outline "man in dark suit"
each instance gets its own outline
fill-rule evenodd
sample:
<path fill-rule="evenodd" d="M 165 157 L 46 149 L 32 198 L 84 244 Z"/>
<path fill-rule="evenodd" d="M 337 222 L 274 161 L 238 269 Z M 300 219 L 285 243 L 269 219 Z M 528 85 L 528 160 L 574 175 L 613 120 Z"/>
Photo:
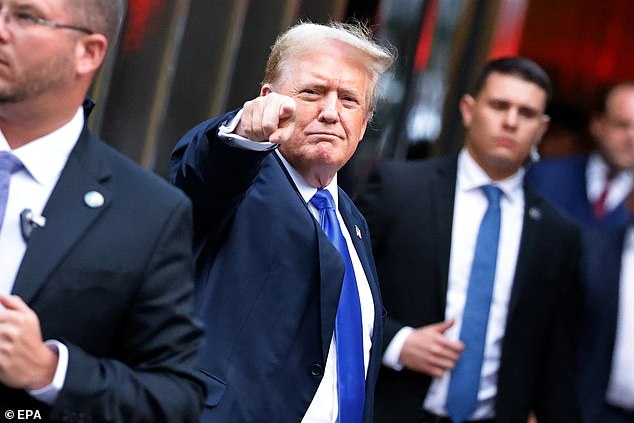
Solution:
<path fill-rule="evenodd" d="M 634 315 L 631 311 L 634 298 L 634 227 L 631 223 L 623 228 L 610 230 L 593 228 L 584 231 L 582 266 L 584 297 L 583 296 L 584 315 L 581 321 L 580 339 L 579 382 L 580 399 L 584 423 L 634 423 L 634 364 L 631 351 L 633 341 Z M 634 191 L 633 190 L 623 204 L 634 217 Z"/>
<path fill-rule="evenodd" d="M 373 392 L 380 361 L 383 313 L 365 220 L 337 184 L 337 171 L 350 159 L 362 137 L 372 113 L 378 76 L 392 63 L 392 54 L 373 42 L 367 29 L 339 24 L 321 25 L 302 23 L 282 34 L 272 48 L 259 98 L 246 102 L 239 114 L 233 112 L 198 125 L 178 143 L 173 154 L 172 180 L 190 196 L 194 205 L 195 243 L 197 258 L 197 310 L 206 327 L 206 343 L 200 354 L 200 366 L 207 382 L 208 393 L 202 418 L 203 422 L 368 422 L 372 420 Z M 335 201 L 327 217 L 317 200 L 326 196 Z M 329 234 L 327 222 L 341 228 L 339 242 Z M 346 341 L 355 343 L 357 355 L 343 347 Z M 346 336 L 344 327 L 355 331 Z M 354 316 L 357 321 L 341 324 Z"/>
<path fill-rule="evenodd" d="M 381 164 L 358 205 L 368 218 L 384 303 L 388 313 L 385 330 L 383 366 L 376 386 L 376 422 L 464 423 L 469 422 L 525 423 L 532 409 L 542 423 L 579 421 L 573 386 L 572 339 L 566 326 L 573 315 L 565 310 L 574 303 L 573 286 L 578 276 L 579 234 L 575 226 L 523 184 L 524 164 L 547 127 L 548 117 L 543 113 L 552 88 L 548 77 L 540 67 L 528 59 L 514 57 L 489 62 L 480 75 L 473 95 L 465 95 L 459 104 L 466 131 L 464 147 L 458 155 L 420 162 L 388 162 Z M 482 241 L 493 226 L 498 233 L 486 246 Z"/>
<path fill-rule="evenodd" d="M 590 130 L 598 149 L 589 155 L 566 157 L 540 161 L 531 166 L 527 175 L 527 181 L 541 194 L 571 216 L 583 227 L 616 228 L 625 226 L 629 218 L 623 202 L 628 193 L 634 186 L 634 175 L 632 171 L 634 167 L 634 84 L 630 82 L 617 84 L 605 91 L 601 98 L 598 109 L 591 121 Z"/>
<path fill-rule="evenodd" d="M 4 419 L 79 422 L 188 422 L 197 421 L 205 387 L 194 371 L 202 330 L 193 320 L 193 262 L 191 254 L 191 205 L 183 194 L 102 143 L 85 128 L 85 116 L 91 106 L 81 107 L 91 80 L 104 58 L 108 44 L 115 40 L 124 10 L 123 2 L 112 0 L 33 0 L 27 4 L 4 1 L 0 10 L 0 360 L 0 412 Z"/>

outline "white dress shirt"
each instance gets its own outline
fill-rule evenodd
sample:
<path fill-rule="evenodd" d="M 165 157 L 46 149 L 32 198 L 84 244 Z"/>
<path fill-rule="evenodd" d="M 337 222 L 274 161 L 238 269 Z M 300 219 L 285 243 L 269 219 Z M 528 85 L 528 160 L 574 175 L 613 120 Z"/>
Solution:
<path fill-rule="evenodd" d="M 25 209 L 31 209 L 37 216 L 41 214 L 80 135 L 84 124 L 84 110 L 80 107 L 71 121 L 53 132 L 14 150 L 10 148 L 4 135 L 0 130 L 0 150 L 10 151 L 23 163 L 23 168 L 11 175 L 9 195 L 4 218 L 0 233 L 0 294 L 9 295 L 12 291 L 15 280 L 26 249 L 26 243 L 21 234 L 20 213 Z M 52 383 L 46 387 L 29 393 L 36 398 L 49 404 L 53 403 L 63 386 L 68 362 L 68 352 L 67 347 L 55 340 L 50 340 L 45 343 L 58 353 L 58 365 Z"/>
<path fill-rule="evenodd" d="M 602 193 L 607 182 L 608 166 L 603 159 L 598 153 L 592 153 L 589 157 L 586 169 L 586 183 L 588 200 L 591 204 L 595 203 Z M 618 205 L 624 201 L 630 191 L 634 186 L 634 176 L 632 172 L 628 171 L 620 171 L 611 182 L 605 202 L 605 209 L 608 213 L 615 209 Z"/>
<path fill-rule="evenodd" d="M 368 280 L 345 223 L 338 209 L 338 200 L 337 175 L 326 188 L 331 194 L 335 202 L 337 217 L 350 254 L 360 299 L 363 333 L 364 367 L 367 377 L 374 321 L 374 303 Z M 338 423 L 337 363 L 336 346 L 333 333 L 330 343 L 323 376 L 316 393 L 301 423 Z M 242 113 L 238 113 L 233 120 L 219 129 L 219 135 L 228 139 L 228 142 L 236 147 L 260 151 L 275 148 L 277 144 L 257 142 L 252 141 L 233 133 Z M 293 168 L 279 152 L 275 150 L 274 154 L 278 154 L 301 195 L 315 219 L 319 221 L 319 212 L 309 201 L 318 190 L 308 184 L 303 176 Z"/>
<path fill-rule="evenodd" d="M 455 325 L 445 332 L 446 337 L 453 340 L 459 339 L 471 267 L 480 223 L 488 206 L 488 200 L 480 187 L 491 183 L 503 191 L 500 203 L 501 213 L 501 222 L 495 280 L 486 336 L 477 409 L 469 419 L 484 419 L 494 417 L 495 399 L 497 392 L 497 374 L 500 362 L 502 341 L 504 336 L 509 302 L 520 244 L 524 216 L 523 168 L 510 177 L 500 181 L 493 182 L 471 157 L 465 148 L 459 153 L 453 220 L 447 296 L 445 319 L 455 319 Z M 432 413 L 446 416 L 448 413 L 445 407 L 451 372 L 446 372 L 442 377 L 433 379 L 424 402 L 424 408 Z M 414 329 L 406 326 L 398 332 L 389 345 L 382 363 L 397 370 L 403 369 L 398 360 L 406 338 Z M 420 283 L 432 283 L 427 280 Z"/>
<path fill-rule="evenodd" d="M 632 348 L 634 344 L 634 226 L 630 225 L 625 238 L 622 255 L 619 292 L 619 301 L 617 327 L 610 377 L 606 397 L 608 403 L 626 409 L 634 410 L 634 356 Z"/>

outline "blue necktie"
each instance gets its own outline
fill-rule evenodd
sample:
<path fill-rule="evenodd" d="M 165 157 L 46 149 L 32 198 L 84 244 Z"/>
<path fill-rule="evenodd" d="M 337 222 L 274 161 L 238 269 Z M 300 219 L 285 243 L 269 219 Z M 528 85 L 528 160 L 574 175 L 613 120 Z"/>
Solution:
<path fill-rule="evenodd" d="M 318 190 L 310 201 L 320 211 L 320 223 L 323 230 L 342 256 L 345 266 L 345 273 L 335 321 L 335 337 L 337 357 L 337 368 L 339 411 L 339 423 L 362 423 L 365 395 L 365 378 L 360 300 L 352 263 L 345 239 L 341 231 L 337 217 L 333 198 L 327 190 Z"/>
<path fill-rule="evenodd" d="M 12 174 L 22 167 L 20 160 L 8 151 L 0 151 L 0 231 L 1 231 L 5 213 L 6 206 L 8 199 L 9 189 L 11 177 Z"/>
<path fill-rule="evenodd" d="M 451 374 L 446 407 L 450 416 L 454 423 L 462 423 L 472 415 L 476 408 L 489 314 L 495 276 L 501 216 L 499 203 L 502 192 L 499 188 L 489 185 L 482 187 L 489 204 L 480 225 L 474 255 L 469 282 L 460 335 L 460 340 L 464 343 L 465 348 Z"/>

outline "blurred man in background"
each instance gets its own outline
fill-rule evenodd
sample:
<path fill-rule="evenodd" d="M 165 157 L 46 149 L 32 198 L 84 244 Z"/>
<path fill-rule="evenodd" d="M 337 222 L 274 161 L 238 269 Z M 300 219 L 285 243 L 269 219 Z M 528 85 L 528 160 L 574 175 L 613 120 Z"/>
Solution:
<path fill-rule="evenodd" d="M 579 422 L 574 383 L 572 326 L 577 285 L 580 241 L 577 227 L 524 184 L 524 165 L 546 129 L 550 118 L 543 113 L 551 93 L 551 83 L 545 72 L 531 60 L 514 57 L 490 61 L 480 73 L 473 95 L 464 95 L 459 105 L 466 130 L 464 146 L 459 155 L 420 162 L 388 162 L 381 164 L 359 204 L 368 219 L 387 317 L 384 339 L 384 356 L 376 393 L 376 422 L 472 423 L 526 423 L 532 409 L 542 423 Z"/>
<path fill-rule="evenodd" d="M 597 147 L 596 151 L 588 156 L 577 156 L 545 160 L 536 163 L 530 168 L 527 179 L 542 195 L 565 211 L 584 227 L 614 228 L 627 225 L 629 217 L 623 201 L 634 185 L 634 101 L 634 82 L 626 82 L 615 85 L 606 91 L 599 103 L 599 108 L 591 120 L 590 130 Z"/>

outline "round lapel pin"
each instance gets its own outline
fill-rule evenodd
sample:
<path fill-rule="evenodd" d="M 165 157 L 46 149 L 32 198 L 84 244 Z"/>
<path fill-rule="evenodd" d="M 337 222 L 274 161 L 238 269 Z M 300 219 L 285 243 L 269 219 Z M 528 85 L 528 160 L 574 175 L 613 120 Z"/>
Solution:
<path fill-rule="evenodd" d="M 104 197 L 100 192 L 96 191 L 88 191 L 84 196 L 84 201 L 87 206 L 91 208 L 98 208 L 104 205 L 105 201 Z"/>

